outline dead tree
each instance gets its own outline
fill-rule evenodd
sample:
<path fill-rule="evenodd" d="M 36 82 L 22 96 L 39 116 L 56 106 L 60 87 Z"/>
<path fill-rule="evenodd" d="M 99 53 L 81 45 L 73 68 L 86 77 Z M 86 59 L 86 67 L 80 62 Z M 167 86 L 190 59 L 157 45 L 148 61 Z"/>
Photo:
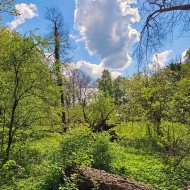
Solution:
<path fill-rule="evenodd" d="M 114 190 L 154 190 L 154 188 L 151 188 L 141 183 L 127 179 L 123 178 L 119 176 L 107 173 L 104 171 L 91 168 L 83 168 L 71 167 L 66 169 L 66 175 L 72 179 L 72 175 L 74 175 L 77 179 L 77 186 L 79 190 L 88 190 L 93 189 L 98 187 L 99 190 L 107 190 L 105 189 Z"/>
<path fill-rule="evenodd" d="M 146 0 L 145 2 L 143 1 L 144 2 L 140 5 L 140 9 L 144 22 L 143 27 L 141 31 L 140 40 L 136 51 L 135 52 L 138 58 L 139 62 L 152 55 L 152 53 L 158 52 L 159 48 L 163 46 L 167 43 L 169 42 L 169 38 L 172 42 L 174 29 L 178 27 L 181 29 L 181 33 L 185 34 L 189 32 L 190 28 L 190 1 L 188 0 L 174 0 L 176 1 L 170 0 Z"/>
<path fill-rule="evenodd" d="M 57 9 L 57 8 L 53 7 L 52 8 L 48 8 L 46 12 L 46 19 L 49 21 L 50 25 L 49 24 L 50 34 L 48 35 L 49 43 L 49 44 L 53 51 L 53 56 L 55 60 L 54 63 L 54 73 L 56 78 L 57 84 L 60 88 L 60 98 L 63 109 L 62 110 L 62 114 L 61 118 L 63 125 L 63 129 L 66 130 L 66 114 L 64 110 L 65 101 L 64 96 L 63 87 L 63 83 L 62 64 L 67 63 L 70 61 L 69 54 L 69 52 L 71 48 L 69 41 L 69 33 L 64 23 L 64 19 L 61 12 Z"/>

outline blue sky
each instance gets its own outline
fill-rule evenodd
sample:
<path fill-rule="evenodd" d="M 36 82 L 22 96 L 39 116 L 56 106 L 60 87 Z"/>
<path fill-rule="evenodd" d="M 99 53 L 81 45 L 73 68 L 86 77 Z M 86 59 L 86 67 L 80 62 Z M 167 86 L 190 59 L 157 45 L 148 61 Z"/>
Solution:
<path fill-rule="evenodd" d="M 121 74 L 126 76 L 136 72 L 137 70 L 137 63 L 131 56 L 133 51 L 133 47 L 138 41 L 138 30 L 141 20 L 137 10 L 133 4 L 128 3 L 126 7 L 121 3 L 120 4 L 115 0 L 97 0 L 95 1 L 89 0 L 16 0 L 16 4 L 19 5 L 24 3 L 26 6 L 18 6 L 27 16 L 23 17 L 24 19 L 15 23 L 9 24 L 11 26 L 20 33 L 24 33 L 28 31 L 38 29 L 34 32 L 43 36 L 48 33 L 48 23 L 44 17 L 46 7 L 52 7 L 50 6 L 58 7 L 62 12 L 67 26 L 71 34 L 74 48 L 73 55 L 73 61 L 83 70 L 96 77 L 99 76 L 104 68 L 109 69 L 113 76 L 117 76 Z M 171 58 L 180 57 L 185 50 L 190 47 L 190 38 L 186 37 L 180 38 L 179 33 L 175 32 L 173 43 L 169 43 L 169 45 L 160 49 L 160 60 L 166 64 Z M 3 22 L 4 26 L 16 19 L 10 16 L 5 16 Z M 120 0 L 123 2 L 128 0 Z M 33 3 L 33 7 L 29 5 Z M 73 14 L 76 10 L 76 15 Z M 21 22 L 23 24 L 17 24 Z"/>

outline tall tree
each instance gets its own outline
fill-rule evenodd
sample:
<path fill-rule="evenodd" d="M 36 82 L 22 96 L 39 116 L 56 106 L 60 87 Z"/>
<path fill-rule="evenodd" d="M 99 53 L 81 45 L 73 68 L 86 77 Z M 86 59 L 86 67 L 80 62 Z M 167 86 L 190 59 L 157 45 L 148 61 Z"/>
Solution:
<path fill-rule="evenodd" d="M 101 79 L 100 77 L 97 81 L 98 87 L 98 89 L 107 94 L 111 96 L 112 98 L 113 92 L 113 87 L 111 75 L 109 71 L 105 69 L 102 73 Z"/>
<path fill-rule="evenodd" d="M 50 28 L 50 33 L 48 39 L 49 39 L 49 43 L 53 50 L 53 55 L 55 59 L 54 68 L 55 75 L 56 77 L 57 83 L 60 88 L 61 97 L 60 97 L 63 108 L 62 115 L 62 122 L 66 127 L 66 115 L 64 109 L 65 99 L 64 101 L 63 82 L 63 77 L 61 65 L 62 64 L 69 62 L 69 52 L 70 48 L 69 37 L 69 33 L 64 23 L 64 19 L 61 12 L 57 9 L 59 8 L 51 7 L 53 8 L 48 8 L 46 12 L 46 18 L 49 22 L 50 23 L 49 30 Z"/>

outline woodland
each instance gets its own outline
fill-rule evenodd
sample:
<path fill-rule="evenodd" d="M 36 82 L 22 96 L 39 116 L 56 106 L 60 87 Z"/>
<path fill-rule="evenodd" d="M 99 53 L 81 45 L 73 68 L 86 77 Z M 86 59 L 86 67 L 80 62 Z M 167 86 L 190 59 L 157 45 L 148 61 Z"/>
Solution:
<path fill-rule="evenodd" d="M 62 13 L 55 8 L 49 7 L 44 15 L 49 23 L 49 31 L 46 38 L 30 32 L 24 35 L 0 25 L 0 190 L 88 190 L 92 189 L 109 190 L 135 189 L 182 190 L 187 189 L 190 184 L 190 48 L 185 51 L 185 62 L 177 58 L 162 69 L 157 61 L 153 70 L 147 68 L 149 55 L 164 46 L 166 39 L 179 23 L 186 26 L 182 32 L 189 32 L 190 16 L 189 18 L 190 5 L 189 1 L 154 1 L 148 0 L 141 7 L 146 12 L 144 26 L 141 33 L 141 39 L 134 53 L 139 61 L 137 72 L 131 76 L 120 76 L 114 79 L 106 68 L 95 82 L 87 73 L 75 67 L 72 63 L 72 48 L 70 42 L 69 32 L 63 21 Z M 14 9 L 14 0 L 0 0 L 0 15 L 4 14 L 19 15 Z M 166 27 L 162 30 L 158 28 L 164 23 Z"/>

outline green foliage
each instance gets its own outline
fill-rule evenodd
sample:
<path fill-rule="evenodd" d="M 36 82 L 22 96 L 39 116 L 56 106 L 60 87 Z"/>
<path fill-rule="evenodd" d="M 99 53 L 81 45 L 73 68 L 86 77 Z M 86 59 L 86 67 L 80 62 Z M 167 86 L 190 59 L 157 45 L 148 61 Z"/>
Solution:
<path fill-rule="evenodd" d="M 178 168 L 176 171 L 171 168 L 163 165 L 160 159 L 158 159 L 154 156 L 148 155 L 147 152 L 142 153 L 136 152 L 136 150 L 131 149 L 127 149 L 128 153 L 120 152 L 119 153 L 119 158 L 112 164 L 116 174 L 117 173 L 120 175 L 126 176 L 129 178 L 139 181 L 143 182 L 160 190 L 171 189 L 182 189 L 183 185 L 187 183 L 189 179 L 188 177 L 187 179 L 188 174 L 188 171 L 183 169 L 184 168 Z"/>
<path fill-rule="evenodd" d="M 39 184 L 37 188 L 37 189 L 42 190 L 58 190 L 59 186 L 63 183 L 64 179 L 63 180 L 64 175 L 63 170 L 58 166 L 57 166 L 54 164 L 46 162 L 47 163 L 43 163 L 46 164 L 41 166 L 43 170 L 44 173 L 45 171 L 45 175 L 41 175 L 44 176 L 40 179 Z M 39 168 L 38 171 L 40 171 Z"/>
<path fill-rule="evenodd" d="M 120 77 L 118 77 L 114 80 L 113 81 L 113 97 L 116 104 L 123 104 L 127 102 L 127 100 L 125 96 L 125 91 L 123 90 L 123 86 L 124 86 L 126 82 L 126 78 L 122 77 L 118 76 Z"/>
<path fill-rule="evenodd" d="M 116 107 L 113 100 L 109 95 L 100 93 L 101 94 L 96 95 L 92 101 L 87 108 L 85 108 L 84 112 L 86 121 L 90 124 L 91 129 L 96 132 L 105 130 L 105 124 L 112 124 L 116 122 L 117 121 L 116 114 Z"/>
<path fill-rule="evenodd" d="M 58 100 L 59 94 L 59 90 L 52 79 L 50 71 L 43 61 L 43 53 L 39 48 L 41 41 L 38 42 L 33 36 L 25 37 L 27 36 L 21 37 L 16 32 L 0 29 L 0 44 L 0 109 L 2 113 L 0 116 L 0 123 L 2 127 L 2 131 L 1 136 L 2 140 L 1 145 L 2 147 L 1 151 L 2 157 L 6 156 L 5 160 L 9 159 L 12 144 L 18 129 L 23 130 L 31 126 L 41 123 L 46 120 L 46 124 L 54 119 L 57 119 L 56 115 L 60 113 Z M 9 142 L 6 145 L 5 142 Z"/>
<path fill-rule="evenodd" d="M 92 155 L 89 153 L 92 151 L 92 147 L 91 146 L 93 143 L 94 139 L 94 135 L 90 130 L 85 128 L 86 129 L 76 129 L 74 130 L 70 133 L 64 136 L 63 135 L 63 139 L 60 144 L 60 149 L 58 158 L 59 162 L 63 164 L 64 167 L 71 166 L 79 166 L 77 165 L 84 166 L 90 166 L 93 160 Z"/>
<path fill-rule="evenodd" d="M 94 99 L 90 104 L 88 108 L 88 112 L 87 113 L 89 118 L 94 122 L 99 121 L 102 117 L 103 114 L 103 118 L 107 116 L 110 111 L 115 107 L 114 103 L 111 97 L 107 95 L 103 94 L 98 94 L 98 95 L 94 97 Z M 112 118 L 113 118 L 114 113 L 111 114 Z"/>
<path fill-rule="evenodd" d="M 135 122 L 132 127 L 130 123 L 122 123 L 122 125 L 117 127 L 116 133 L 123 135 L 122 140 L 118 143 L 125 148 L 125 152 L 121 151 L 117 153 L 118 157 L 114 160 L 113 165 L 116 173 L 144 182 L 158 189 L 182 189 L 184 184 L 188 184 L 190 179 L 188 174 L 189 172 L 189 166 L 187 161 L 190 157 L 186 157 L 178 167 L 173 167 L 178 160 L 184 156 L 184 149 L 188 148 L 188 144 L 184 145 L 183 143 L 187 143 L 186 137 L 188 128 L 184 125 L 178 123 L 162 122 L 162 126 L 164 130 L 164 136 L 160 137 L 154 136 L 150 137 L 146 135 L 146 128 L 145 124 L 139 122 Z M 166 163 L 166 156 L 169 151 L 169 147 L 176 150 L 171 149 L 172 153 L 168 163 Z M 171 132 L 168 133 L 168 129 L 174 132 L 174 134 Z M 175 146 L 172 145 L 175 144 Z"/>
<path fill-rule="evenodd" d="M 99 169 L 102 169 L 106 171 L 110 171 L 111 173 L 112 167 L 112 162 L 114 158 L 117 155 L 115 155 L 113 147 L 109 140 L 110 138 L 110 136 L 104 132 L 104 133 L 97 135 L 94 144 L 92 144 L 92 150 L 93 148 L 91 155 L 92 153 L 93 160 L 92 167 Z"/>
<path fill-rule="evenodd" d="M 17 164 L 14 160 L 10 160 L 4 164 L 0 170 L 0 189 L 3 189 L 8 190 L 11 186 L 15 188 L 16 190 L 17 184 L 17 178 L 22 175 L 23 171 L 24 173 L 24 168 L 20 167 L 22 166 L 17 165 Z"/>
<path fill-rule="evenodd" d="M 45 63 L 44 56 L 44 40 L 38 36 L 31 35 L 21 37 L 18 33 L 4 29 L 0 29 L 0 167 L 0 190 L 62 190 L 66 189 L 76 190 L 78 175 L 71 178 L 65 177 L 65 168 L 72 166 L 86 167 L 87 166 L 105 170 L 125 177 L 141 181 L 160 190 L 170 189 L 177 190 L 190 183 L 190 127 L 190 64 L 188 59 L 184 64 L 174 63 L 163 69 L 158 69 L 152 73 L 139 73 L 129 78 L 119 77 L 113 80 L 109 71 L 104 70 L 101 77 L 97 82 L 99 91 L 95 96 L 87 95 L 90 78 L 76 69 L 71 71 L 72 77 L 63 79 L 60 70 L 60 63 L 58 59 L 56 67 L 51 70 Z M 121 122 L 115 130 L 118 135 L 116 142 L 111 142 L 109 132 L 104 132 L 117 124 Z M 66 115 L 66 123 L 69 127 L 68 132 L 62 135 L 62 131 L 60 118 L 64 111 Z M 67 106 L 60 105 L 60 97 L 62 93 L 64 100 Z M 63 90 L 63 83 L 68 86 Z M 189 57 L 189 50 L 186 55 Z M 88 128 L 83 126 L 88 124 Z"/>
<path fill-rule="evenodd" d="M 64 136 L 62 141 L 60 145 L 60 149 L 57 160 L 62 163 L 63 167 L 65 168 L 68 166 L 92 166 L 98 169 L 103 169 L 107 171 L 111 171 L 111 163 L 114 157 L 116 156 L 113 149 L 112 144 L 109 140 L 110 136 L 106 133 L 96 134 L 92 133 L 88 128 L 82 128 L 80 129 L 76 129 L 74 130 L 70 133 Z"/>
<path fill-rule="evenodd" d="M 84 123 L 83 113 L 82 106 L 79 104 L 69 107 L 65 108 L 67 117 L 66 116 L 67 120 L 67 125 L 69 125 L 69 128 L 76 127 L 81 124 Z"/>
<path fill-rule="evenodd" d="M 108 70 L 104 70 L 102 73 L 101 79 L 100 77 L 97 81 L 98 85 L 98 89 L 104 93 L 110 95 L 108 96 L 112 96 L 113 94 L 113 87 L 111 75 L 109 71 Z"/>

